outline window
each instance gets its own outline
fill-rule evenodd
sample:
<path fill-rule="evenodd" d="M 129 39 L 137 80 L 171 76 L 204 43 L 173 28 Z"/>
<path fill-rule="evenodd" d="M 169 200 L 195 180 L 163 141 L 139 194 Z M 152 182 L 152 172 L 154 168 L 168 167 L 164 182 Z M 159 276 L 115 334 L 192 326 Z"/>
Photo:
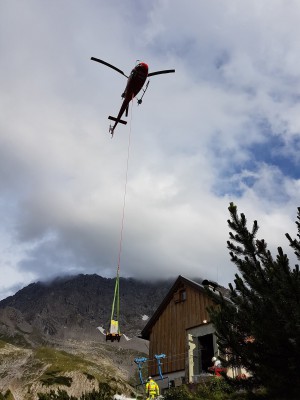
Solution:
<path fill-rule="evenodd" d="M 184 289 L 182 289 L 178 291 L 174 294 L 174 302 L 177 303 L 184 302 L 186 299 L 186 290 Z"/>
<path fill-rule="evenodd" d="M 180 293 L 180 299 L 181 301 L 185 301 L 186 299 L 186 290 L 181 290 Z"/>

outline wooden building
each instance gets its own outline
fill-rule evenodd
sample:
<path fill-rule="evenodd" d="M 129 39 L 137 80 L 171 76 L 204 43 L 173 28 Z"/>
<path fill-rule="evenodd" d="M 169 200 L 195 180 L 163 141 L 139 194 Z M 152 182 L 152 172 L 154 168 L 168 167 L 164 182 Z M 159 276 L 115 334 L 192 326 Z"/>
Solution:
<path fill-rule="evenodd" d="M 202 373 L 206 372 L 208 367 L 212 365 L 211 358 L 218 355 L 218 351 L 214 327 L 210 322 L 207 307 L 213 305 L 212 301 L 205 291 L 204 286 L 192 280 L 179 276 L 154 314 L 143 329 L 142 334 L 143 338 L 149 340 L 149 360 L 148 371 L 151 376 L 158 376 L 157 362 L 155 360 L 155 355 L 164 354 L 167 356 L 162 359 L 162 372 L 164 376 L 167 376 L 172 383 L 195 382 Z"/>

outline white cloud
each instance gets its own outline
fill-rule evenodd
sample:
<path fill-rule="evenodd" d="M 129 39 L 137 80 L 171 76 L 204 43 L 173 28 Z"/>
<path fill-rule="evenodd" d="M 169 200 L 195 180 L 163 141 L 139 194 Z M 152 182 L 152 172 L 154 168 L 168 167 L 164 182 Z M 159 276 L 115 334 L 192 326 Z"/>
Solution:
<path fill-rule="evenodd" d="M 0 121 L 0 210 L 2 223 L 0 245 L 4 251 L 0 267 L 7 272 L 4 276 L 2 296 L 13 286 L 62 273 L 94 272 L 108 276 L 114 276 L 118 256 L 127 158 L 128 136 L 131 129 L 131 141 L 121 263 L 121 275 L 154 278 L 182 274 L 212 278 L 225 284 L 231 280 L 236 268 L 230 264 L 226 243 L 228 236 L 228 203 L 233 200 L 250 221 L 257 219 L 261 227 L 261 233 L 273 249 L 286 243 L 284 232 L 296 233 L 294 221 L 299 197 L 299 85 L 299 4 L 295 1 L 191 1 L 189 7 L 179 1 L 125 2 L 70 1 L 42 4 L 35 0 L 28 1 L 21 13 L 19 1 L 1 2 L 0 18 L 1 83 L 0 106 L 2 111 Z M 126 79 L 112 70 L 89 60 L 91 56 L 102 58 L 129 73 L 138 57 L 149 63 L 150 71 L 176 67 L 176 74 L 153 77 L 141 107 L 133 106 L 131 124 L 118 127 L 113 141 L 109 138 L 107 116 L 118 112 Z"/>

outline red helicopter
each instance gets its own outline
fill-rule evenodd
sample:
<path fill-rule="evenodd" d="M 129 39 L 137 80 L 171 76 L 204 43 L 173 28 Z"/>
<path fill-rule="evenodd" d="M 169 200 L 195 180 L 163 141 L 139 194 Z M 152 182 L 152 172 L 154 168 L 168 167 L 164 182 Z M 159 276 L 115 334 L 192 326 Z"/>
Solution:
<path fill-rule="evenodd" d="M 156 75 L 169 73 L 173 73 L 176 71 L 174 69 L 158 71 L 154 72 L 148 73 L 148 65 L 143 62 L 139 62 L 132 70 L 129 77 L 121 70 L 114 66 L 104 61 L 97 58 L 91 57 L 91 60 L 101 63 L 113 69 L 128 78 L 126 87 L 122 95 L 124 99 L 117 117 L 108 116 L 108 119 L 115 121 L 114 125 L 109 127 L 109 131 L 113 138 L 114 131 L 118 123 L 127 124 L 127 122 L 121 119 L 125 111 L 126 118 L 128 115 L 128 110 L 130 101 L 138 94 L 143 87 L 145 82 L 148 77 Z M 142 104 L 142 99 L 149 85 L 149 80 L 146 85 L 145 89 L 143 89 L 143 93 L 142 97 L 138 100 L 138 104 Z"/>

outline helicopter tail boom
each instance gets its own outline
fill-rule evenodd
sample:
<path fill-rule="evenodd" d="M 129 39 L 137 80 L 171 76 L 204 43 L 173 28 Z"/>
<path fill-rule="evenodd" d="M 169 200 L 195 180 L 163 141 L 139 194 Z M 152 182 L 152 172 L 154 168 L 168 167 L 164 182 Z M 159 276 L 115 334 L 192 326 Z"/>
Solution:
<path fill-rule="evenodd" d="M 119 123 L 126 125 L 127 123 L 128 122 L 123 120 L 110 116 L 107 118 L 109 119 Z"/>

